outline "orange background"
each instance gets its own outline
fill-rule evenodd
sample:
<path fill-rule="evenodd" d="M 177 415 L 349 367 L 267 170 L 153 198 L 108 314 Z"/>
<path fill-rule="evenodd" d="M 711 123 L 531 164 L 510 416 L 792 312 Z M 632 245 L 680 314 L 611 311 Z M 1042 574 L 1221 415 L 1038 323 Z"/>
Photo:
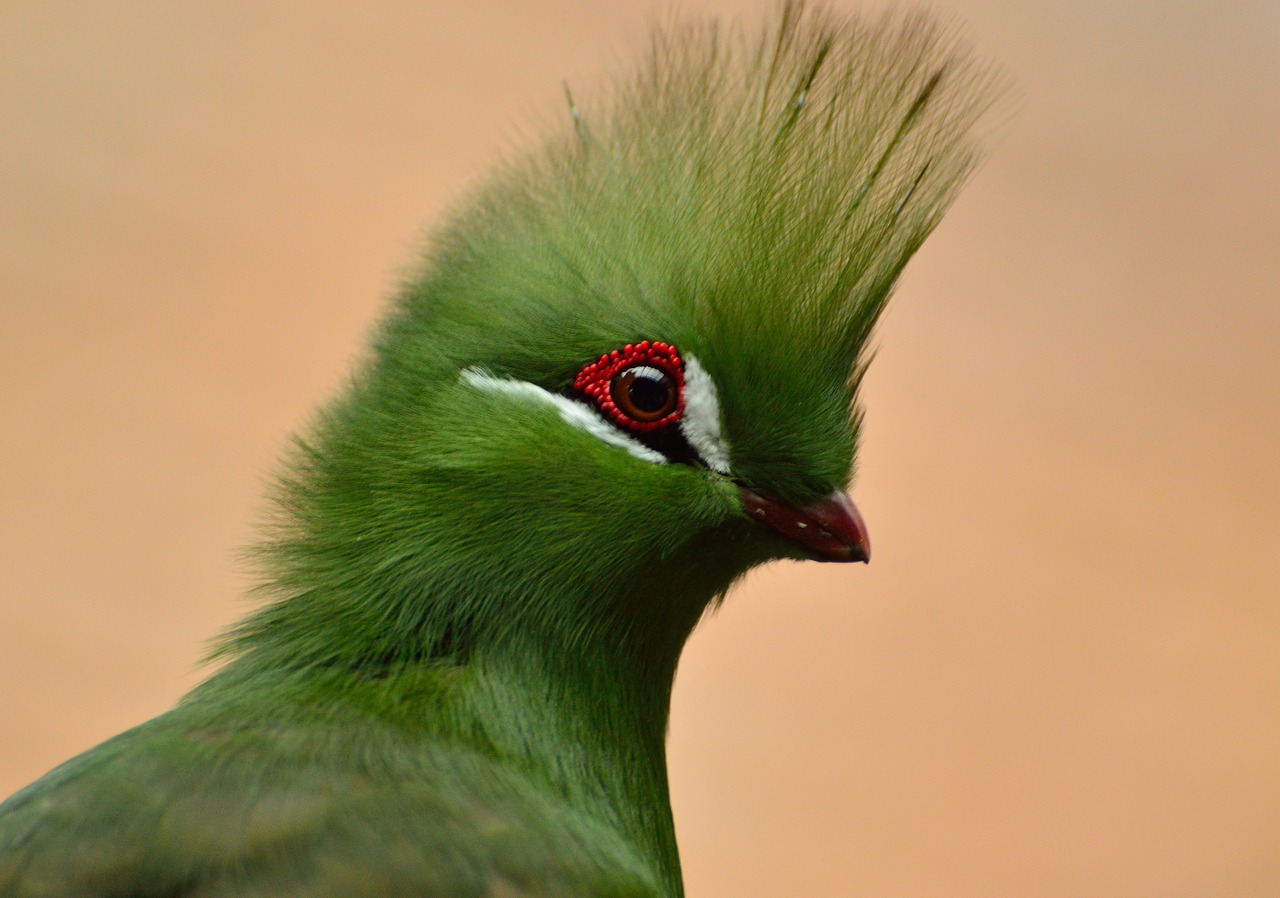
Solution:
<path fill-rule="evenodd" d="M 670 746 L 674 798 L 690 896 L 1276 896 L 1280 890 L 1280 4 L 954 0 L 944 6 L 1019 83 L 1021 109 L 986 167 L 912 266 L 881 332 L 882 349 L 867 385 L 868 427 L 856 497 L 871 526 L 876 561 L 862 567 L 783 564 L 756 574 L 692 640 L 677 685 Z M 204 640 L 241 613 L 247 577 L 233 550 L 250 542 L 263 488 L 286 437 L 334 387 L 417 244 L 421 226 L 560 98 L 561 81 L 590 86 L 603 64 L 637 46 L 653 8 L 590 1 L 298 3 L 5 3 L 0 11 L 0 696 L 0 793 L 7 794 L 72 754 L 165 708 L 193 682 Z M 760 10 L 766 4 L 684 0 L 686 11 Z"/>

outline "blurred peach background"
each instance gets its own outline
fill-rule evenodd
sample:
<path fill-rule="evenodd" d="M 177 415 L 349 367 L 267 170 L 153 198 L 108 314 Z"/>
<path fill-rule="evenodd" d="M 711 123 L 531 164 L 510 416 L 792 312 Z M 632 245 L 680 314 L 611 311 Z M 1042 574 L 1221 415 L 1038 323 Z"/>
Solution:
<path fill-rule="evenodd" d="M 950 2 L 937 6 L 967 23 L 973 42 L 1018 80 L 1021 108 L 989 163 L 912 266 L 881 332 L 882 349 L 867 386 L 868 431 L 856 495 L 876 544 L 871 567 L 783 565 L 757 573 L 691 641 L 677 686 L 670 745 L 674 800 L 690 896 L 1278 896 L 1280 888 L 1280 9 L 1276 2 Z M 204 641 L 243 612 L 248 575 L 238 561 L 285 437 L 334 388 L 428 224 L 458 190 L 528 131 L 535 112 L 558 102 L 563 79 L 588 90 L 602 67 L 639 44 L 657 6 L 592 2 L 295 3 L 5 3 L 0 9 L 0 680 L 0 794 L 7 794 L 73 754 L 164 709 L 195 681 Z M 685 11 L 758 14 L 768 3 L 684 0 Z"/>

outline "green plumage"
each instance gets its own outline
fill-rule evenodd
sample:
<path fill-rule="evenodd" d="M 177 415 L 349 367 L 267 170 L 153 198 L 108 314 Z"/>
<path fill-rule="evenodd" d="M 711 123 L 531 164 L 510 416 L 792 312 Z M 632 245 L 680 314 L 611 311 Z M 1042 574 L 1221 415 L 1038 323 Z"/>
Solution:
<path fill-rule="evenodd" d="M 856 395 L 870 333 L 904 264 L 933 228 L 976 159 L 968 131 L 990 97 L 989 78 L 935 28 L 920 18 L 890 17 L 868 24 L 786 6 L 761 36 L 702 23 L 656 31 L 647 58 L 598 100 L 571 105 L 543 147 L 509 164 L 472 192 L 436 234 L 420 272 L 403 286 L 353 381 L 295 446 L 278 492 L 278 515 L 261 548 L 265 602 L 217 645 L 224 666 L 171 711 L 72 760 L 0 806 L 0 894 L 7 896 L 677 896 L 682 890 L 667 791 L 664 742 L 672 681 L 682 645 L 699 619 L 749 567 L 776 557 L 809 557 L 802 547 L 746 516 L 740 485 L 798 508 L 849 483 L 858 435 Z M 566 421 L 550 404 L 467 385 L 464 370 L 562 395 L 586 362 L 642 338 L 670 343 L 714 378 L 733 477 L 690 463 L 651 463 Z"/>

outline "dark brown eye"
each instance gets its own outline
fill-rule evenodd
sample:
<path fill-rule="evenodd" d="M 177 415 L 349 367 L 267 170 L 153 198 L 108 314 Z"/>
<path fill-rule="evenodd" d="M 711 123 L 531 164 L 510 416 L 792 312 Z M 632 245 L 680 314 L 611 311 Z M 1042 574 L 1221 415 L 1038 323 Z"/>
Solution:
<path fill-rule="evenodd" d="M 647 365 L 635 365 L 619 372 L 611 379 L 610 394 L 616 408 L 629 418 L 645 423 L 658 421 L 670 414 L 676 409 L 679 397 L 678 386 L 673 377 L 659 368 Z"/>
<path fill-rule="evenodd" d="M 581 369 L 574 380 L 573 390 L 593 402 L 599 411 L 616 425 L 636 434 L 652 434 L 665 431 L 680 420 L 683 413 L 683 364 L 676 349 L 669 344 L 644 340 L 604 354 Z"/>

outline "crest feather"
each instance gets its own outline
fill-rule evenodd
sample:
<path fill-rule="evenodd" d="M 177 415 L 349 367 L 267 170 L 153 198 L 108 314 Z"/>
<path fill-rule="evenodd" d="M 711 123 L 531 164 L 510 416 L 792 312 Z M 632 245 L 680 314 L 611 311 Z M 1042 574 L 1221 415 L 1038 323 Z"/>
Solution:
<path fill-rule="evenodd" d="M 734 340 L 792 334 L 796 344 L 855 371 L 863 345 L 904 265 L 934 227 L 981 156 L 970 131 L 998 93 L 998 81 L 945 29 L 922 14 L 887 14 L 868 22 L 791 2 L 784 5 L 761 33 L 708 21 L 676 22 L 654 30 L 641 65 L 613 81 L 612 90 L 584 101 L 568 94 L 569 107 L 542 150 L 517 161 L 473 196 L 473 206 L 440 236 L 452 260 L 529 238 L 554 254 L 586 283 L 627 285 L 625 301 L 683 306 L 707 333 L 724 320 L 735 321 Z"/>

